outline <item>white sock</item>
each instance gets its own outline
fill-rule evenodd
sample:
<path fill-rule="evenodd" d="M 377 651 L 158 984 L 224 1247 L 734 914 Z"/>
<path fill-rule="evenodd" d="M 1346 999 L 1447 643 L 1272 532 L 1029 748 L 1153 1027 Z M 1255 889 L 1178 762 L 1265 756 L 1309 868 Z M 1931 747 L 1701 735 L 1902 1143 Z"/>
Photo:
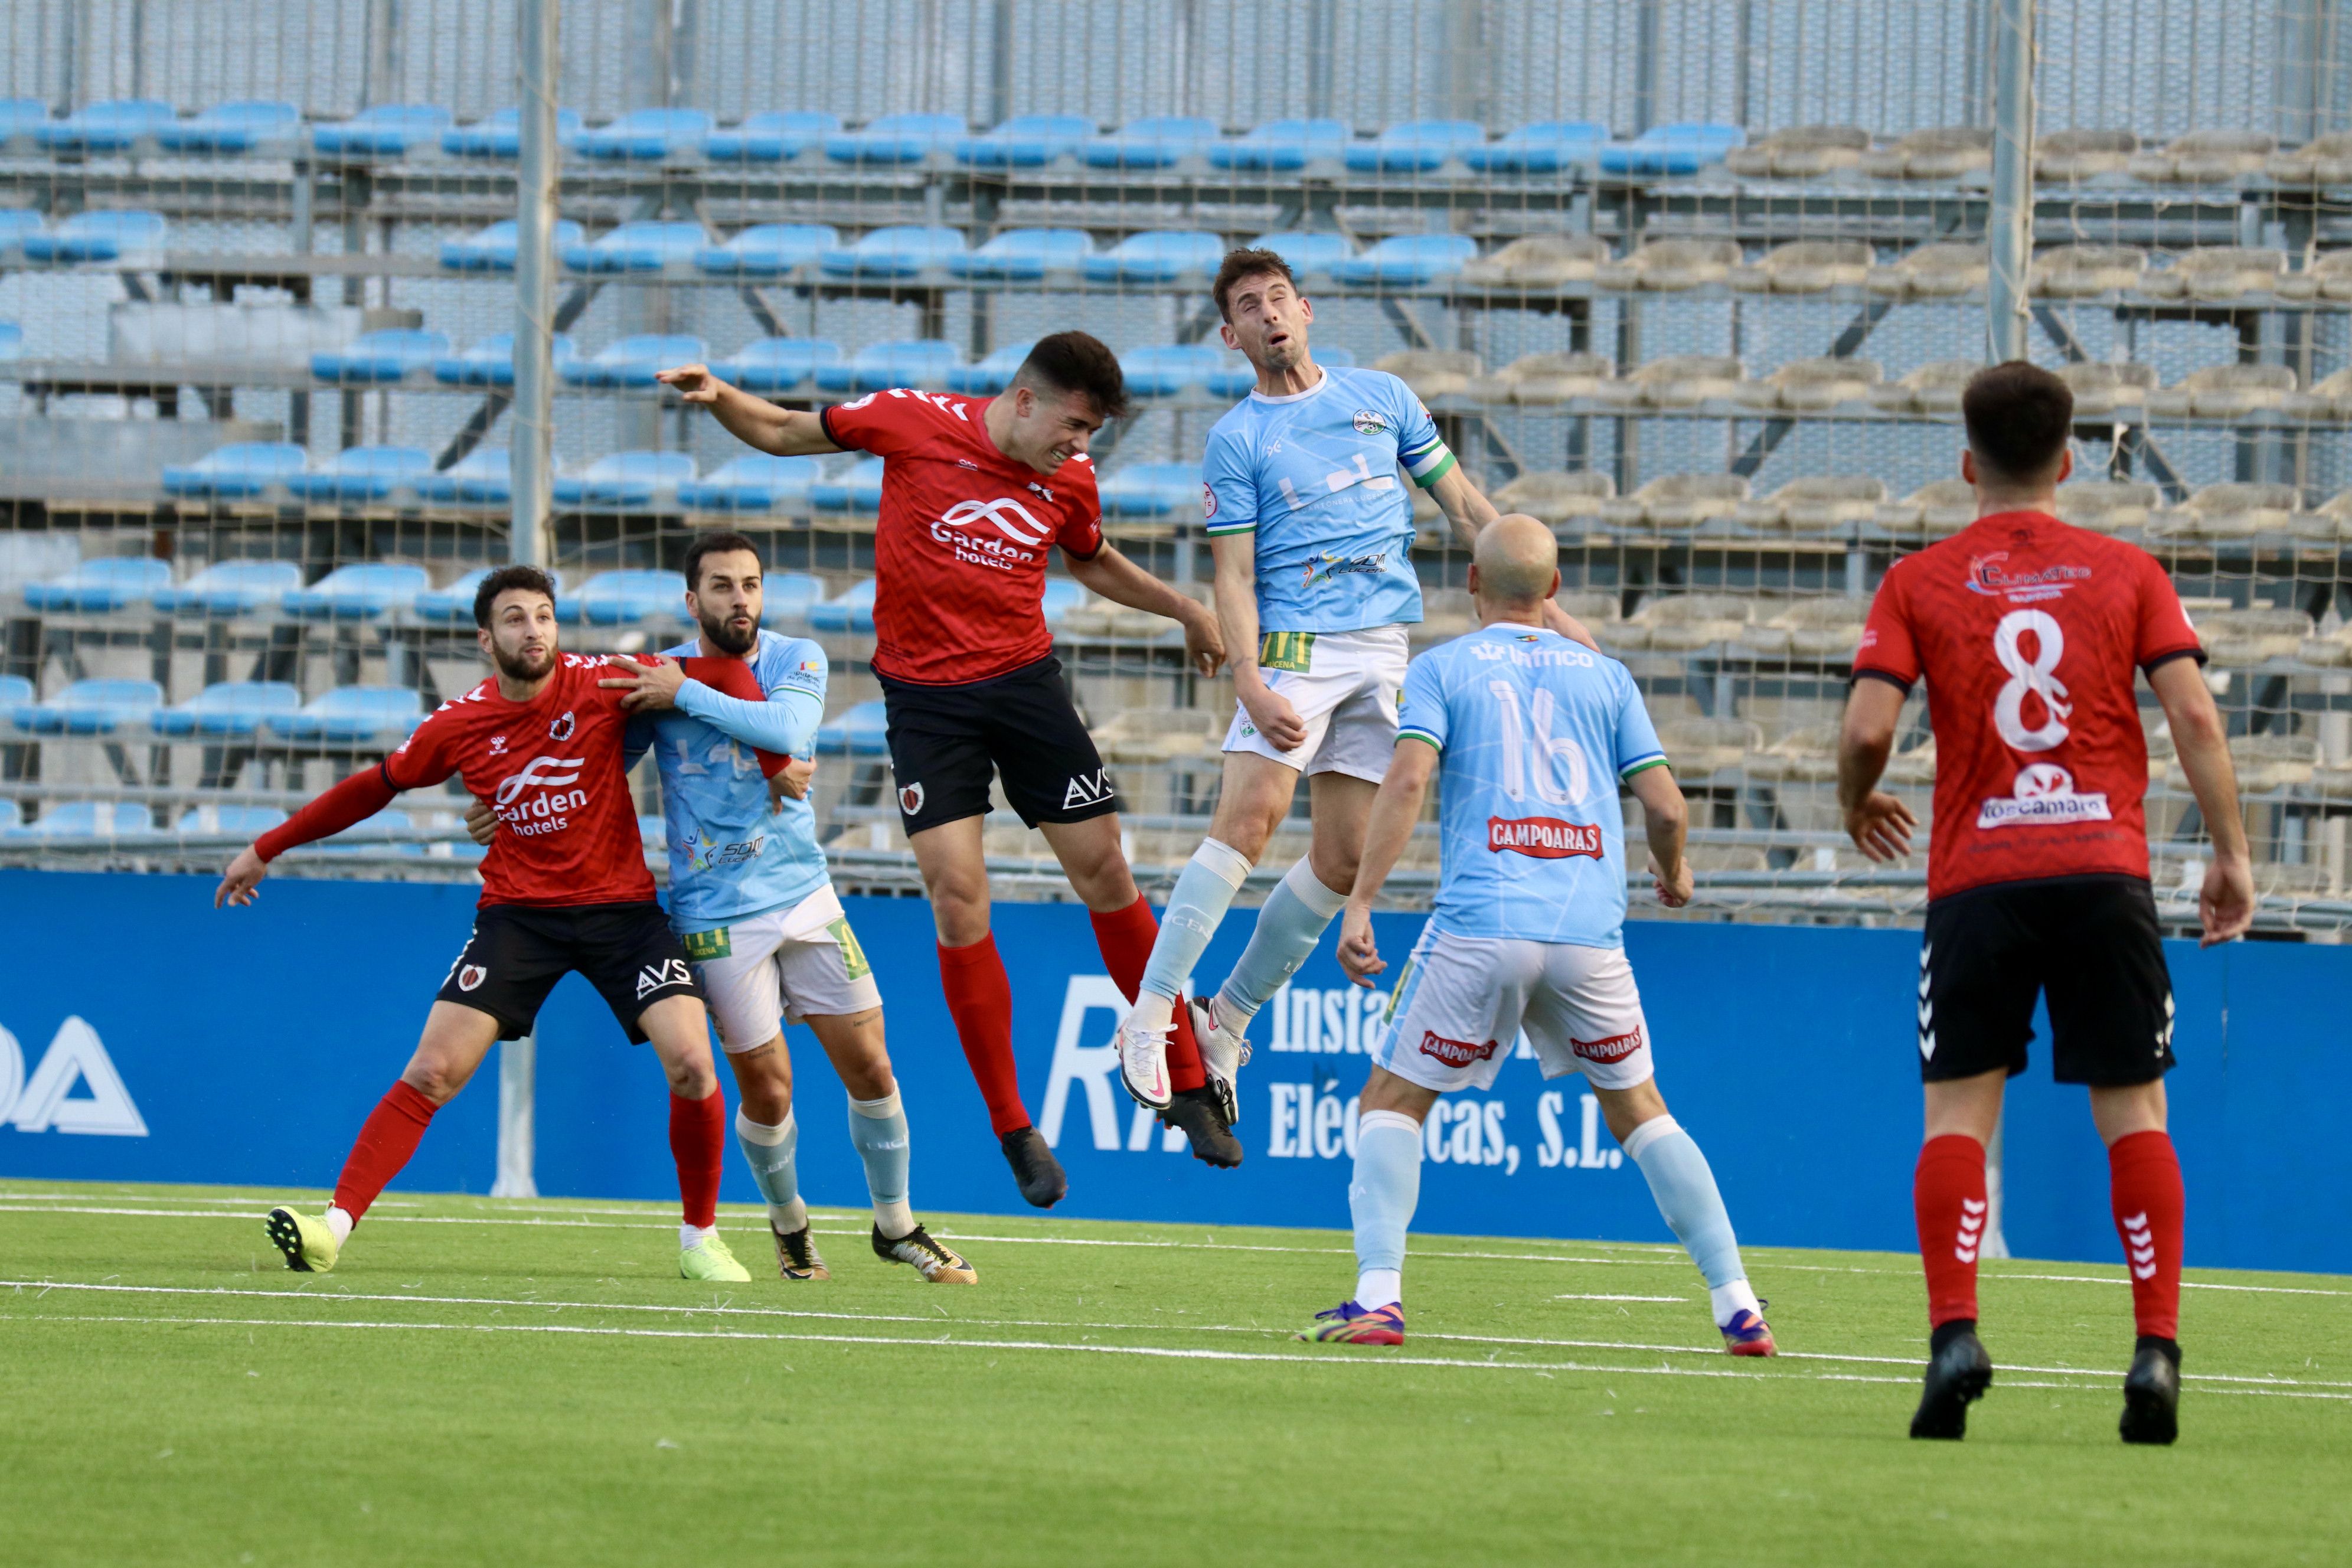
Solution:
<path fill-rule="evenodd" d="M 1172 1015 L 1173 1000 L 1181 994 L 1200 957 L 1252 868 L 1250 858 L 1219 840 L 1205 837 L 1179 876 L 1165 910 L 1141 982 L 1138 1003 L 1138 1022 L 1149 1027 L 1164 1027 Z"/>
<path fill-rule="evenodd" d="M 1713 1314 L 1719 1328 L 1727 1325 L 1738 1313 L 1743 1310 L 1757 1312 L 1760 1317 L 1760 1306 L 1748 1280 L 1741 1279 L 1722 1286 L 1710 1288 L 1710 1300 Z"/>
<path fill-rule="evenodd" d="M 717 1226 L 702 1227 L 682 1223 L 678 1228 L 681 1250 L 688 1250 L 718 1235 Z"/>
<path fill-rule="evenodd" d="M 1401 1270 L 1387 1268 L 1368 1269 L 1360 1274 L 1354 1299 L 1359 1305 L 1369 1310 L 1401 1301 Z"/>
<path fill-rule="evenodd" d="M 350 1215 L 339 1206 L 331 1205 L 325 1210 L 324 1222 L 332 1234 L 339 1247 L 347 1239 L 352 1229 L 355 1222 Z"/>

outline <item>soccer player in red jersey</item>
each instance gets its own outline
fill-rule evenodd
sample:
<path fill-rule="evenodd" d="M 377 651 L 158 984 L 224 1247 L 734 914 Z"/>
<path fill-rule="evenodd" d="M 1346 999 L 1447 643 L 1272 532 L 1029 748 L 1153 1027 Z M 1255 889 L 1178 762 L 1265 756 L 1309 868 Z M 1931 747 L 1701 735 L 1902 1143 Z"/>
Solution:
<path fill-rule="evenodd" d="M 527 1036 L 544 998 L 567 972 L 579 971 L 597 988 L 634 1043 L 651 1041 L 671 1084 L 670 1138 L 684 1205 L 679 1269 L 687 1279 L 748 1281 L 714 1226 L 727 1125 L 697 983 L 655 892 L 621 762 L 626 691 L 599 685 L 618 671 L 605 659 L 559 653 L 552 581 L 534 567 L 510 566 L 489 574 L 474 601 L 478 641 L 496 674 L 437 709 L 390 757 L 340 782 L 236 857 L 215 895 L 215 906 L 251 904 L 269 861 L 290 847 L 332 835 L 385 808 L 401 791 L 435 785 L 458 773 L 471 794 L 492 804 L 500 825 L 482 866 L 484 888 L 473 932 L 444 981 L 409 1065 L 368 1118 L 339 1177 L 331 1205 L 319 1219 L 279 1206 L 268 1216 L 268 1235 L 296 1271 L 331 1270 L 352 1228 L 412 1155 L 435 1112 L 466 1085 L 495 1041 Z M 687 676 L 744 700 L 761 697 L 747 665 L 731 659 L 686 658 Z M 761 769 L 772 776 L 787 759 L 760 752 Z"/>
<path fill-rule="evenodd" d="M 1109 974 L 1132 1001 L 1158 930 L 1121 849 L 1116 789 L 1075 709 L 1041 609 L 1048 550 L 1058 543 L 1072 577 L 1106 599 L 1174 619 L 1184 627 L 1187 658 L 1206 677 L 1221 667 L 1224 651 L 1214 615 L 1135 565 L 1105 542 L 1088 441 L 1105 422 L 1126 412 L 1124 383 L 1111 350 L 1081 331 L 1041 339 L 1001 396 L 982 399 L 894 388 L 815 413 L 785 410 L 728 384 L 699 364 L 662 372 L 660 377 L 757 450 L 786 456 L 861 449 L 886 459 L 876 543 L 875 670 L 884 689 L 898 803 L 934 910 L 943 987 L 961 1040 L 1024 1198 L 1041 1208 L 1059 1201 L 1067 1181 L 1023 1105 L 1012 1051 L 1010 984 L 991 934 L 982 833 L 992 771 L 1023 821 L 1041 828 L 1087 910 Z M 1239 1164 L 1243 1152 L 1206 1081 L 1190 1030 L 1181 1030 L 1169 1053 L 1174 1097 L 1161 1118 L 1186 1132 L 1195 1155 L 1220 1167 Z"/>
<path fill-rule="evenodd" d="M 1927 1116 L 1914 1197 L 1934 1336 L 1913 1437 L 1958 1438 L 1993 1370 L 1977 1334 L 1976 1263 L 1988 1215 L 1985 1148 L 1997 1125 L 2006 1078 L 2024 1070 L 2037 993 L 2048 1001 L 2054 1079 L 2087 1085 L 2093 1121 L 2110 1153 L 2112 1210 L 2130 1266 L 2137 1334 L 2120 1430 L 2126 1442 L 2170 1443 L 2176 1436 L 2183 1187 L 2168 1125 L 2163 1075 L 2172 1064 L 2173 1002 L 2152 895 L 2142 800 L 2149 774 L 2133 673 L 2145 670 L 2213 845 L 2199 902 L 2206 946 L 2242 934 L 2253 911 L 2251 868 L 2223 724 L 2202 677 L 2200 644 L 2162 566 L 2135 545 L 2061 523 L 2053 494 L 2071 471 L 2072 394 L 2060 378 L 2021 361 L 1979 373 L 1963 395 L 1968 444 L 1961 474 L 1974 485 L 1980 516 L 1968 530 L 1895 563 L 1880 584 L 1855 661 L 1840 753 L 1839 791 L 1848 833 L 1874 861 L 1906 855 L 1916 819 L 1898 798 L 1876 790 L 1909 688 L 1927 681 L 1937 760 L 1917 1017 Z"/>

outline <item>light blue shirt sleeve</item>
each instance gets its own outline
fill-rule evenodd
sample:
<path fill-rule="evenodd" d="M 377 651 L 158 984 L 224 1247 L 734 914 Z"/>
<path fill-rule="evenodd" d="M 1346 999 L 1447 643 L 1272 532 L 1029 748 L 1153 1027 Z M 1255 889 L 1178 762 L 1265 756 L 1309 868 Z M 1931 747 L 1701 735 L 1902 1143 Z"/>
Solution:
<path fill-rule="evenodd" d="M 1426 742 L 1443 752 L 1446 745 L 1450 728 L 1444 683 L 1438 661 L 1428 653 L 1412 659 L 1399 702 L 1399 739 L 1410 737 Z"/>
<path fill-rule="evenodd" d="M 1666 760 L 1652 721 L 1638 689 L 1628 671 L 1620 664 L 1616 668 L 1616 683 L 1619 689 L 1620 705 L 1616 731 L 1617 768 L 1621 779 Z"/>
<path fill-rule="evenodd" d="M 1259 518 L 1258 479 L 1245 445 L 1237 434 L 1222 424 L 1210 434 L 1203 455 L 1204 506 L 1204 529 L 1210 535 L 1231 534 L 1254 530 Z"/>
<path fill-rule="evenodd" d="M 767 700 L 756 702 L 728 697 L 696 680 L 683 683 L 676 698 L 677 708 L 709 723 L 730 738 L 767 752 L 793 756 L 806 755 L 814 729 L 822 718 L 822 698 L 813 698 L 806 692 L 788 689 L 771 693 Z"/>
<path fill-rule="evenodd" d="M 1454 466 L 1454 457 L 1443 441 L 1433 418 L 1417 395 L 1400 379 L 1391 378 L 1395 417 L 1397 422 L 1399 461 L 1416 485 L 1425 489 L 1434 485 Z"/>

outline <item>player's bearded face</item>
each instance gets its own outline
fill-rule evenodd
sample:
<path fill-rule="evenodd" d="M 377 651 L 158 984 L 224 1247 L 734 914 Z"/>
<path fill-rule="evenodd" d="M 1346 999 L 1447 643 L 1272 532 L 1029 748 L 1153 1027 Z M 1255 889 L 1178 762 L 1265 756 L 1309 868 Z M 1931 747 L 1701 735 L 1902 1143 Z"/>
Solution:
<path fill-rule="evenodd" d="M 500 675 L 516 680 L 537 680 L 551 673 L 558 655 L 557 626 L 552 604 L 538 595 L 518 594 L 510 597 L 504 595 L 494 609 L 488 639 L 491 658 Z"/>
<path fill-rule="evenodd" d="M 691 608 L 705 639 L 723 654 L 740 658 L 755 647 L 764 605 L 757 558 L 745 552 L 708 556 L 703 564 L 701 584 L 691 596 Z"/>

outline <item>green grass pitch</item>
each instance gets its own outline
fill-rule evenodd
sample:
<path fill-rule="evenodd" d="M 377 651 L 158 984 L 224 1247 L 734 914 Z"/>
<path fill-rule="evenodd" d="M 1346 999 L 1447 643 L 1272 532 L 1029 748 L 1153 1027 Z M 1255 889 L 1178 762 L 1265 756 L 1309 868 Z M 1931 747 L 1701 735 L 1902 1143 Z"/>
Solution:
<path fill-rule="evenodd" d="M 1353 1284 L 1344 1234 L 990 1217 L 933 1218 L 980 1269 L 978 1288 L 932 1287 L 871 1257 L 862 1214 L 819 1211 L 830 1283 L 780 1282 L 753 1211 L 721 1216 L 755 1281 L 718 1292 L 674 1278 L 674 1213 L 656 1205 L 388 1195 L 330 1277 L 289 1275 L 264 1241 L 258 1215 L 283 1194 L 13 1181 L 0 1184 L 0 1531 L 10 1565 L 115 1564 L 1183 1563 L 2074 1564 L 2343 1563 L 2352 1552 L 2352 1279 L 2193 1270 L 2184 1309 L 2184 1436 L 2174 1449 L 2126 1449 L 2114 1431 L 2131 1324 L 2119 1269 L 2013 1261 L 1986 1267 L 1984 1337 L 2001 1370 L 1964 1444 L 1915 1444 L 1905 1436 L 1926 1336 L 1915 1258 L 1754 1248 L 1748 1257 L 1785 1353 L 1767 1363 L 1721 1354 L 1696 1273 L 1673 1247 L 1415 1236 L 1406 1277 L 1411 1333 L 1402 1351 L 1303 1346 L 1288 1335 Z"/>

